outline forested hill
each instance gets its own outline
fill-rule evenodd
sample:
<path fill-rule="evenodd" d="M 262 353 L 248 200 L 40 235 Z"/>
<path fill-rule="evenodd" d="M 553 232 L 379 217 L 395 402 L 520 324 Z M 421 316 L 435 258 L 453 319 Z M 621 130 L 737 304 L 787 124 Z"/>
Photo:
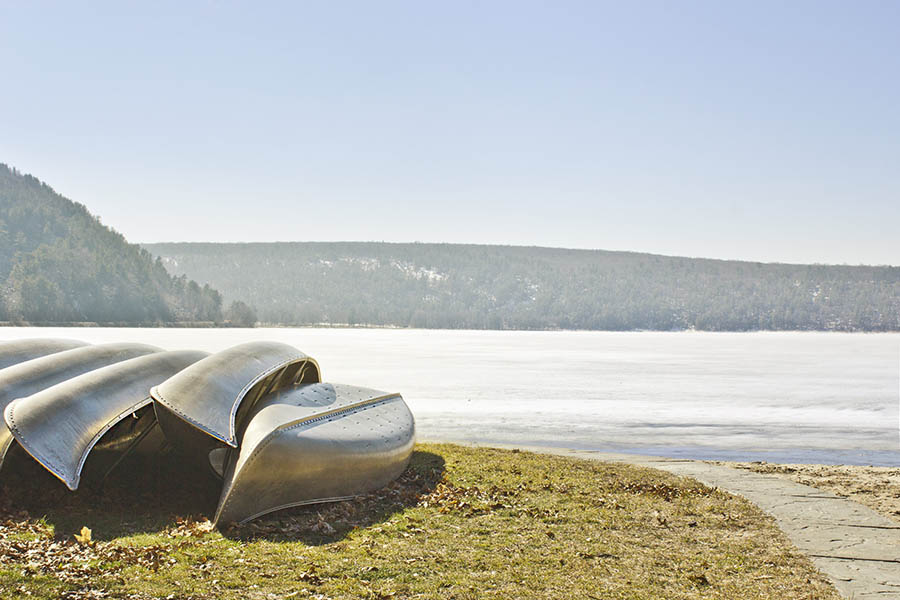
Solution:
<path fill-rule="evenodd" d="M 81 204 L 70 201 L 36 178 L 0 164 L 0 297 L 0 320 L 25 321 L 34 323 L 65 322 L 116 322 L 140 324 L 182 321 L 222 321 L 222 295 L 208 286 L 200 286 L 184 277 L 172 277 L 161 263 L 139 246 L 127 243 L 123 236 L 102 224 Z"/>
<path fill-rule="evenodd" d="M 429 244 L 347 243 L 267 243 L 233 244 L 183 243 L 144 245 L 175 274 L 184 274 L 220 289 L 226 298 L 253 303 L 262 322 L 282 324 L 336 323 L 448 328 L 630 330 L 635 329 L 900 331 L 900 267 L 834 266 L 771 264 L 671 257 L 635 253 L 524 247 Z"/>

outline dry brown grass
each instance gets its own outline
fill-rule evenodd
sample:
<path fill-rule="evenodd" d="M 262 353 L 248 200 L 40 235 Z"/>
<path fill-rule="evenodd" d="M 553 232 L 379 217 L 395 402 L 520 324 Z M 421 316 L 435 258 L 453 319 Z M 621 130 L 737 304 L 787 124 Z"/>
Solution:
<path fill-rule="evenodd" d="M 150 482 L 147 474 L 71 495 L 32 469 L 25 479 L 6 478 L 1 507 L 7 521 L 0 527 L 0 593 L 5 597 L 58 598 L 181 598 L 185 599 L 392 598 L 592 598 L 632 600 L 642 598 L 753 598 L 836 599 L 838 594 L 788 542 L 770 519 L 744 500 L 686 479 L 644 468 L 511 451 L 443 445 L 419 445 L 408 472 L 388 488 L 353 501 L 284 511 L 230 532 L 212 531 L 207 520 L 215 501 L 200 485 L 182 489 L 175 473 L 160 467 Z M 85 525 L 92 529 L 92 539 L 79 544 L 72 535 Z"/>

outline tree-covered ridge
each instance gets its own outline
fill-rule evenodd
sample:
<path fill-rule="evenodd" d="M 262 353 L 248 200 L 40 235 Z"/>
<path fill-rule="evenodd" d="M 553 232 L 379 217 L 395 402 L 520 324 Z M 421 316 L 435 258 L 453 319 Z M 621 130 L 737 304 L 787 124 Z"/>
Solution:
<path fill-rule="evenodd" d="M 239 299 L 255 306 L 262 322 L 285 324 L 338 323 L 447 328 L 631 330 L 635 329 L 900 331 L 900 267 L 772 264 L 672 257 L 636 253 L 524 247 L 436 244 L 345 243 L 149 244 L 144 247 L 161 257 L 170 271 L 204 281 L 222 291 L 227 299 Z"/>
<path fill-rule="evenodd" d="M 159 260 L 137 245 L 129 244 L 122 235 L 103 225 L 82 204 L 70 201 L 36 178 L 0 163 L 0 281 L 3 285 L 0 300 L 0 319 L 33 322 L 105 322 L 156 323 L 180 321 L 222 321 L 222 297 L 216 290 L 181 277 L 171 277 Z"/>

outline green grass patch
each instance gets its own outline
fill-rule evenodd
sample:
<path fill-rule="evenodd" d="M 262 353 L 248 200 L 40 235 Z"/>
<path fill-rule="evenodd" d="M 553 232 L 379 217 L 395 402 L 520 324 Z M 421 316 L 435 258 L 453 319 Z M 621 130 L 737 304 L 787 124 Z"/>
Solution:
<path fill-rule="evenodd" d="M 418 445 L 407 473 L 387 488 L 352 501 L 285 510 L 239 528 L 212 531 L 206 519 L 214 509 L 217 489 L 201 477 L 179 475 L 172 464 L 133 466 L 109 481 L 72 494 L 36 469 L 4 475 L 0 510 L 5 521 L 0 528 L 0 593 L 5 598 L 237 599 L 416 598 L 600 598 L 604 599 L 675 598 L 839 598 L 833 588 L 785 538 L 768 517 L 746 501 L 690 480 L 645 468 L 521 452 L 449 445 Z M 90 543 L 77 543 L 73 537 L 84 525 L 92 530 Z"/>

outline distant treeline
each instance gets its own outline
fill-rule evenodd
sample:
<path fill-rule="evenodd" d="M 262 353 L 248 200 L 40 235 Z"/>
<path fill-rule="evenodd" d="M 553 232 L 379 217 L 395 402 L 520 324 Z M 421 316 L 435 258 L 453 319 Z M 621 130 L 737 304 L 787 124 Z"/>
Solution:
<path fill-rule="evenodd" d="M 900 331 L 900 267 L 838 266 L 773 264 L 671 257 L 636 253 L 521 247 L 435 244 L 346 243 L 261 243 L 239 244 L 182 243 L 145 245 L 174 274 L 191 277 L 221 290 L 227 299 L 240 299 L 256 307 L 261 322 L 291 325 L 334 323 L 446 328 L 513 329 L 675 330 L 692 329 L 718 331 L 785 330 Z"/>
<path fill-rule="evenodd" d="M 43 323 L 87 322 L 145 324 L 183 322 L 223 322 L 222 295 L 208 285 L 201 286 L 184 276 L 172 277 L 160 261 L 138 246 L 128 243 L 122 235 L 103 225 L 81 204 L 70 201 L 36 178 L 0 164 L 0 321 Z"/>

